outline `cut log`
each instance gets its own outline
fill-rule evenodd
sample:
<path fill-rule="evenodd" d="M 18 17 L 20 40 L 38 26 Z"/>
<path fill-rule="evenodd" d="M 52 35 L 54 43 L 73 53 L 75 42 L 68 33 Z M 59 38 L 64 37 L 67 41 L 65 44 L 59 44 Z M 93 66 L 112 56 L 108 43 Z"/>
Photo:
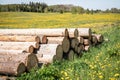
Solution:
<path fill-rule="evenodd" d="M 51 36 L 55 36 L 53 37 L 57 36 L 61 36 L 59 37 L 63 36 L 61 37 L 65 36 L 65 28 L 56 28 L 54 29 L 0 29 L 0 34 L 3 35 L 40 35 Z"/>
<path fill-rule="evenodd" d="M 85 48 L 83 44 L 79 46 L 82 51 L 84 51 Z"/>
<path fill-rule="evenodd" d="M 27 71 L 29 71 L 33 68 L 38 67 L 38 60 L 36 55 L 35 54 L 25 53 L 19 53 L 21 54 L 17 53 L 19 54 L 7 54 L 9 55 L 5 54 L 3 54 L 1 55 L 0 53 L 0 62 L 9 62 L 7 61 L 16 62 L 23 62 L 27 68 Z"/>
<path fill-rule="evenodd" d="M 91 34 L 96 37 L 98 42 L 100 43 L 103 42 L 104 38 L 103 39 L 103 35 L 99 34 Z"/>
<path fill-rule="evenodd" d="M 91 46 L 85 46 L 85 51 L 89 51 L 90 47 Z"/>
<path fill-rule="evenodd" d="M 77 37 L 77 39 L 78 39 L 80 44 L 83 44 L 84 42 L 84 41 L 83 37 Z"/>
<path fill-rule="evenodd" d="M 87 46 L 91 44 L 90 40 L 88 39 L 84 39 L 84 45 Z"/>
<path fill-rule="evenodd" d="M 72 60 L 70 61 L 74 60 L 74 52 L 75 51 L 71 50 L 66 54 L 63 54 L 63 58 L 68 60 Z"/>
<path fill-rule="evenodd" d="M 14 55 L 21 53 L 19 54 L 24 53 L 25 53 L 25 51 L 21 50 L 10 50 L 0 49 L 0 55 L 5 54 L 7 55 L 12 54 L 16 54 Z M 28 52 L 26 52 L 26 53 L 27 53 Z"/>
<path fill-rule="evenodd" d="M 42 55 L 40 54 L 47 55 L 56 55 L 56 59 L 60 61 L 61 59 L 62 61 L 63 51 L 62 46 L 58 44 L 41 44 L 41 46 L 36 55 Z"/>
<path fill-rule="evenodd" d="M 41 62 L 45 64 L 53 63 L 56 59 L 56 55 L 44 54 L 43 57 L 39 57 L 38 59 L 40 63 Z"/>
<path fill-rule="evenodd" d="M 47 43 L 50 44 L 58 44 L 62 45 L 62 40 L 63 42 L 64 37 L 47 37 L 48 41 Z"/>
<path fill-rule="evenodd" d="M 0 74 L 10 75 L 15 76 L 21 75 L 21 74 L 25 72 L 26 68 L 24 63 L 20 62 L 0 62 Z"/>
<path fill-rule="evenodd" d="M 36 42 L 40 43 L 40 37 L 38 36 L 30 36 L 18 35 L 20 36 L 16 35 L 0 35 L 0 41 L 8 41 L 21 42 Z"/>
<path fill-rule="evenodd" d="M 17 46 L 15 47 L 19 46 L 23 47 L 21 46 L 31 46 L 31 44 L 34 48 L 38 49 L 40 45 L 39 44 L 38 42 L 1 42 L 0 40 L 0 46 Z"/>
<path fill-rule="evenodd" d="M 0 45 L 0 49 L 9 50 L 22 50 L 26 52 L 33 53 L 34 52 L 34 48 L 31 44 L 30 46 L 28 45 L 20 46 L 22 45 L 13 46 L 9 45 L 9 46 Z"/>
<path fill-rule="evenodd" d="M 77 38 L 79 36 L 78 31 L 77 29 L 73 28 L 68 28 L 69 36 L 69 38 Z"/>
<path fill-rule="evenodd" d="M 97 44 L 97 40 L 96 36 L 92 36 L 91 43 L 92 41 L 92 45 L 96 45 Z"/>
<path fill-rule="evenodd" d="M 77 53 L 78 53 L 78 45 L 75 45 L 74 52 Z"/>
<path fill-rule="evenodd" d="M 83 37 L 83 38 L 91 40 L 91 38 L 92 32 L 90 28 L 78 28 L 79 36 Z"/>
<path fill-rule="evenodd" d="M 46 36 L 44 35 L 42 36 L 40 36 L 41 45 L 42 44 L 47 44 L 48 40 Z"/>
<path fill-rule="evenodd" d="M 70 50 L 68 54 L 68 60 L 74 60 L 74 51 L 72 50 Z"/>
<path fill-rule="evenodd" d="M 71 38 L 70 41 L 72 50 L 73 48 L 74 50 L 76 45 L 77 47 L 79 43 L 79 40 L 76 38 Z"/>
<path fill-rule="evenodd" d="M 62 42 L 62 46 L 63 50 L 64 53 L 68 53 L 70 48 L 70 42 L 69 38 L 65 37 L 64 38 Z"/>
<path fill-rule="evenodd" d="M 16 76 L 12 76 L 4 75 L 0 75 L 0 80 L 16 80 L 18 78 Z"/>
<path fill-rule="evenodd" d="M 73 36 L 74 34 L 75 37 L 79 35 L 78 34 L 77 29 L 73 28 L 71 28 L 68 30 L 69 29 L 61 28 L 56 28 L 54 29 L 0 29 L 0 35 L 35 35 L 33 36 L 38 35 L 43 36 L 44 35 L 48 37 L 64 37 Z M 69 30 L 70 32 L 70 33 L 69 35 Z"/>

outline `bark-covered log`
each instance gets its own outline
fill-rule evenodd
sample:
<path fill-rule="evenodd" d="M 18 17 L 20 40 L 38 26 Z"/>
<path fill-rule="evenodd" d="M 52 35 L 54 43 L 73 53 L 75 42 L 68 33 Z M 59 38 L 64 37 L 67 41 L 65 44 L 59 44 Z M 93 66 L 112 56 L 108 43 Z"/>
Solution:
<path fill-rule="evenodd" d="M 18 78 L 16 76 L 12 76 L 4 75 L 0 75 L 0 80 L 16 80 Z"/>
<path fill-rule="evenodd" d="M 43 35 L 44 36 L 40 36 L 40 40 L 41 44 L 47 44 L 48 41 L 47 36 Z"/>
<path fill-rule="evenodd" d="M 85 46 L 85 51 L 89 51 L 90 47 L 91 46 Z"/>
<path fill-rule="evenodd" d="M 0 40 L 0 46 L 17 46 L 15 47 L 20 46 L 18 47 L 22 46 L 20 47 L 25 46 L 31 46 L 31 44 L 34 48 L 38 49 L 40 45 L 39 44 L 38 42 L 1 42 Z"/>
<path fill-rule="evenodd" d="M 83 38 L 91 40 L 91 38 L 92 32 L 90 28 L 78 28 L 79 36 L 83 37 Z"/>
<path fill-rule="evenodd" d="M 91 43 L 92 41 L 92 45 L 96 45 L 97 44 L 97 40 L 96 36 L 92 36 Z"/>
<path fill-rule="evenodd" d="M 12 42 L 10 41 L 19 42 L 36 42 L 40 43 L 40 37 L 38 36 L 31 36 L 19 35 L 20 36 L 16 35 L 0 35 L 0 41 L 7 41 Z"/>
<path fill-rule="evenodd" d="M 103 35 L 99 34 L 91 34 L 96 37 L 98 42 L 100 43 L 103 42 L 104 38 L 103 39 Z"/>
<path fill-rule="evenodd" d="M 71 36 L 78 37 L 78 34 L 77 29 L 73 28 L 66 29 L 64 28 L 55 28 L 53 29 L 0 29 L 0 34 L 3 35 L 35 35 L 33 36 L 38 35 L 44 36 L 42 35 L 44 35 L 48 37 L 66 37 Z"/>
<path fill-rule="evenodd" d="M 32 45 L 28 45 L 20 46 L 22 45 L 12 46 L 10 45 L 6 46 L 5 44 L 5 47 L 3 43 L 1 46 L 0 44 L 0 49 L 11 50 L 21 50 L 31 53 L 35 52 L 34 51 L 34 47 Z"/>
<path fill-rule="evenodd" d="M 63 58 L 69 60 L 74 60 L 74 52 L 75 51 L 71 50 L 66 54 L 63 54 Z"/>
<path fill-rule="evenodd" d="M 41 44 L 41 46 L 36 55 L 42 55 L 40 54 L 47 55 L 56 55 L 56 60 L 60 60 L 58 61 L 62 60 L 63 52 L 62 46 L 58 44 Z"/>
<path fill-rule="evenodd" d="M 78 39 L 80 44 L 83 44 L 84 42 L 84 41 L 83 37 L 77 37 L 77 39 Z"/>
<path fill-rule="evenodd" d="M 24 63 L 20 62 L 11 62 L 7 61 L 9 62 L 0 62 L 0 74 L 8 75 L 17 76 L 18 76 L 25 72 L 26 68 Z"/>
<path fill-rule="evenodd" d="M 10 50 L 0 49 L 0 55 L 5 54 L 9 55 L 10 54 L 16 54 L 27 53 L 26 51 L 20 50 Z"/>
<path fill-rule="evenodd" d="M 84 45 L 87 46 L 91 44 L 90 40 L 88 39 L 84 39 Z"/>
<path fill-rule="evenodd" d="M 56 55 L 46 54 L 42 55 L 44 56 L 38 58 L 39 62 L 41 62 L 45 64 L 53 63 L 56 59 Z"/>
<path fill-rule="evenodd" d="M 69 38 L 65 37 L 64 38 L 62 42 L 62 44 L 63 52 L 66 53 L 69 51 L 70 47 L 70 42 Z"/>
<path fill-rule="evenodd" d="M 30 71 L 32 68 L 37 67 L 38 67 L 38 60 L 36 55 L 35 54 L 25 53 L 19 53 L 17 54 L 0 54 L 0 62 L 8 62 L 9 61 L 14 62 L 12 61 L 17 62 L 23 62 L 27 68 L 27 71 Z"/>
<path fill-rule="evenodd" d="M 82 51 L 84 51 L 85 48 L 83 44 L 79 46 Z"/>
<path fill-rule="evenodd" d="M 62 40 L 63 42 L 64 37 L 47 37 L 48 41 L 47 43 L 50 44 L 58 44 L 62 45 Z"/>
<path fill-rule="evenodd" d="M 78 46 L 79 42 L 80 41 L 76 38 L 70 38 L 71 48 L 74 49 L 75 49 L 75 46 Z"/>
<path fill-rule="evenodd" d="M 0 34 L 3 35 L 40 35 L 53 36 L 65 36 L 65 28 L 57 28 L 53 29 L 47 28 L 49 29 L 0 29 Z"/>
<path fill-rule="evenodd" d="M 69 36 L 69 38 L 77 38 L 79 36 L 78 31 L 77 29 L 73 28 L 68 28 Z"/>

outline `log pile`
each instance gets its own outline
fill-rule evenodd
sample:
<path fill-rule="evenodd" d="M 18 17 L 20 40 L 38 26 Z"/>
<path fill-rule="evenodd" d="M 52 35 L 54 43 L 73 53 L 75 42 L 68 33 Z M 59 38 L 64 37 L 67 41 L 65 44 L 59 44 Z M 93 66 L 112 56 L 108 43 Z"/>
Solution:
<path fill-rule="evenodd" d="M 95 46 L 103 42 L 103 36 L 100 34 L 93 34 L 90 28 L 71 28 L 67 29 L 63 28 L 59 28 L 57 29 L 0 29 L 0 74 L 8 75 L 12 75 L 17 76 L 21 74 L 26 71 L 29 72 L 32 68 L 37 67 L 38 67 L 38 63 L 40 63 L 47 64 L 52 63 L 55 61 L 60 61 L 64 59 L 70 60 L 70 61 L 74 60 L 74 56 L 76 55 L 78 56 L 82 56 L 82 52 L 85 51 L 89 51 L 90 47 Z"/>

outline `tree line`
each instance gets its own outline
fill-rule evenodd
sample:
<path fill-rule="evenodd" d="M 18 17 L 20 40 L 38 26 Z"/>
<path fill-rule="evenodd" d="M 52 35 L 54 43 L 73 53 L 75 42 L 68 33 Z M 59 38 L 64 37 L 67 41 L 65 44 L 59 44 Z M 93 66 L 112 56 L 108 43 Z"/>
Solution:
<path fill-rule="evenodd" d="M 59 13 L 63 14 L 61 13 L 71 12 L 73 14 L 81 14 L 86 13 L 86 14 L 101 13 L 120 13 L 120 9 L 115 8 L 107 9 L 105 11 L 97 9 L 98 10 L 88 9 L 84 9 L 84 8 L 80 6 L 68 5 L 55 5 L 49 6 L 45 3 L 35 2 L 30 2 L 27 4 L 23 3 L 19 4 L 12 4 L 0 5 L 0 12 L 33 12 L 46 13 L 51 12 L 52 13 L 56 13 L 54 12 Z"/>

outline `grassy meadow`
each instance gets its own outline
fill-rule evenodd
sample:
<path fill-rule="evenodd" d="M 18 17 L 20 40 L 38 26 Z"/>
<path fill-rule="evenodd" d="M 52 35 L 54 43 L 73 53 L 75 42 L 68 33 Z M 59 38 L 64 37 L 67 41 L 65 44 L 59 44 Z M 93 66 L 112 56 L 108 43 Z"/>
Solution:
<path fill-rule="evenodd" d="M 116 23 L 120 23 L 120 14 L 101 14 L 103 13 L 99 14 L 93 14 L 95 15 L 89 14 L 90 15 L 86 14 L 76 14 L 66 13 L 62 14 L 56 13 L 36 13 L 20 12 L 0 12 L 0 28 L 52 28 L 69 27 L 99 27 L 108 25 L 112 25 Z"/>
<path fill-rule="evenodd" d="M 64 27 L 68 28 L 73 27 L 89 27 L 93 29 L 91 30 L 95 33 L 99 34 L 99 33 L 103 34 L 104 38 L 109 40 L 103 42 L 103 43 L 94 47 L 94 46 L 87 52 L 83 52 L 83 56 L 81 57 L 75 57 L 74 61 L 70 61 L 64 60 L 60 62 L 56 62 L 46 67 L 47 66 L 41 66 L 43 67 L 38 69 L 34 69 L 29 73 L 25 73 L 18 77 L 17 80 L 120 80 L 120 23 L 120 14 L 96 14 L 90 15 L 92 14 L 81 14 L 83 15 L 78 14 L 64 13 L 66 14 L 50 13 L 43 13 L 45 14 L 37 13 L 36 13 L 16 12 L 0 12 L 0 28 L 57 28 Z"/>

